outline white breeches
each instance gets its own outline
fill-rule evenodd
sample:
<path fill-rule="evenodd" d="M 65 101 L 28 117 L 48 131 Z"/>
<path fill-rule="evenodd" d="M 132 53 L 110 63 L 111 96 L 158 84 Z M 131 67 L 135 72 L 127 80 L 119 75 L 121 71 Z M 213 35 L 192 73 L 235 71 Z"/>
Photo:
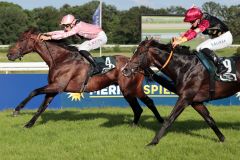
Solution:
<path fill-rule="evenodd" d="M 211 50 L 217 50 L 222 49 L 229 46 L 230 45 L 231 45 L 233 40 L 232 35 L 230 31 L 227 32 L 223 34 L 218 37 L 211 39 L 209 39 L 203 42 L 197 46 L 196 50 L 198 51 L 205 48 L 209 48 Z"/>
<path fill-rule="evenodd" d="M 103 45 L 107 43 L 107 37 L 104 31 L 101 31 L 97 36 L 96 38 L 89 40 L 86 41 L 81 44 L 78 48 L 79 51 L 82 50 L 90 51 L 101 47 Z"/>

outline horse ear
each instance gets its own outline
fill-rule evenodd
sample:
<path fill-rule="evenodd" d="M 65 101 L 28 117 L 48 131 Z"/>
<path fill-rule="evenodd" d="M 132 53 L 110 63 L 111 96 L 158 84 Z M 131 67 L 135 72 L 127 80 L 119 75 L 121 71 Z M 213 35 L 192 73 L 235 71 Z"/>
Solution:
<path fill-rule="evenodd" d="M 147 35 L 145 38 L 146 42 L 148 39 Z"/>
<path fill-rule="evenodd" d="M 153 37 L 151 37 L 148 41 L 145 46 L 148 47 L 150 46 L 152 41 L 153 41 Z"/>

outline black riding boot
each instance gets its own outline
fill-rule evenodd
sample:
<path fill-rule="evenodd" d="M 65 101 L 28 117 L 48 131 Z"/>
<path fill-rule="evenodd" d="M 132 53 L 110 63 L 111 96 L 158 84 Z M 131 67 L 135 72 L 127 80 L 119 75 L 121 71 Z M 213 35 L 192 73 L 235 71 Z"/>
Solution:
<path fill-rule="evenodd" d="M 224 65 L 220 59 L 215 53 L 215 52 L 207 48 L 203 48 L 205 49 L 200 50 L 204 53 L 214 62 L 215 66 L 217 66 L 217 74 L 222 74 L 226 72 L 228 70 Z"/>
<path fill-rule="evenodd" d="M 93 67 L 94 69 L 93 70 L 93 74 L 96 74 L 101 72 L 101 71 L 99 67 L 95 61 L 92 56 L 88 51 L 84 50 L 80 50 L 79 52 L 82 56 L 88 60 Z"/>

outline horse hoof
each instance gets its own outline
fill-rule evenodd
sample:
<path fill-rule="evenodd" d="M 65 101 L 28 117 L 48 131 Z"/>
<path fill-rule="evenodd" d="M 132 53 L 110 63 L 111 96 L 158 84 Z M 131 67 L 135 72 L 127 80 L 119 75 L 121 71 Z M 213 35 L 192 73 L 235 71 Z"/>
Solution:
<path fill-rule="evenodd" d="M 134 128 L 139 126 L 137 125 L 139 124 L 134 123 L 133 122 L 130 126 Z"/>
<path fill-rule="evenodd" d="M 27 128 L 31 128 L 34 124 L 35 123 L 28 123 L 23 127 Z"/>
<path fill-rule="evenodd" d="M 15 117 L 19 115 L 20 113 L 20 111 L 18 111 L 14 110 L 13 113 L 14 118 Z"/>
<path fill-rule="evenodd" d="M 153 142 L 151 142 L 145 146 L 149 147 L 153 147 L 157 145 L 157 143 L 152 141 Z"/>
<path fill-rule="evenodd" d="M 220 142 L 224 142 L 225 141 L 225 137 L 223 136 L 219 138 Z"/>

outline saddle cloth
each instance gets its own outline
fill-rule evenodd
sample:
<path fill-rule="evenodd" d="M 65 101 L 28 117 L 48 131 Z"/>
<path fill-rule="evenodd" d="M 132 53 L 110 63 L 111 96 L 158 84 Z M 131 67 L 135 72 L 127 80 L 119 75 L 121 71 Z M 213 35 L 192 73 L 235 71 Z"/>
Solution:
<path fill-rule="evenodd" d="M 236 67 L 234 59 L 230 57 L 229 58 L 223 57 L 222 56 L 221 60 L 224 65 L 228 70 L 224 74 L 220 75 L 216 74 L 217 68 L 214 64 L 205 54 L 201 52 L 197 52 L 196 54 L 198 58 L 199 59 L 210 74 L 210 75 L 214 75 L 214 79 L 219 81 L 228 82 L 237 81 L 236 71 Z"/>
<path fill-rule="evenodd" d="M 108 72 L 116 67 L 116 58 L 113 56 L 104 56 L 100 57 L 94 57 L 94 59 L 101 70 L 102 71 L 98 74 L 103 74 L 107 72 Z"/>

